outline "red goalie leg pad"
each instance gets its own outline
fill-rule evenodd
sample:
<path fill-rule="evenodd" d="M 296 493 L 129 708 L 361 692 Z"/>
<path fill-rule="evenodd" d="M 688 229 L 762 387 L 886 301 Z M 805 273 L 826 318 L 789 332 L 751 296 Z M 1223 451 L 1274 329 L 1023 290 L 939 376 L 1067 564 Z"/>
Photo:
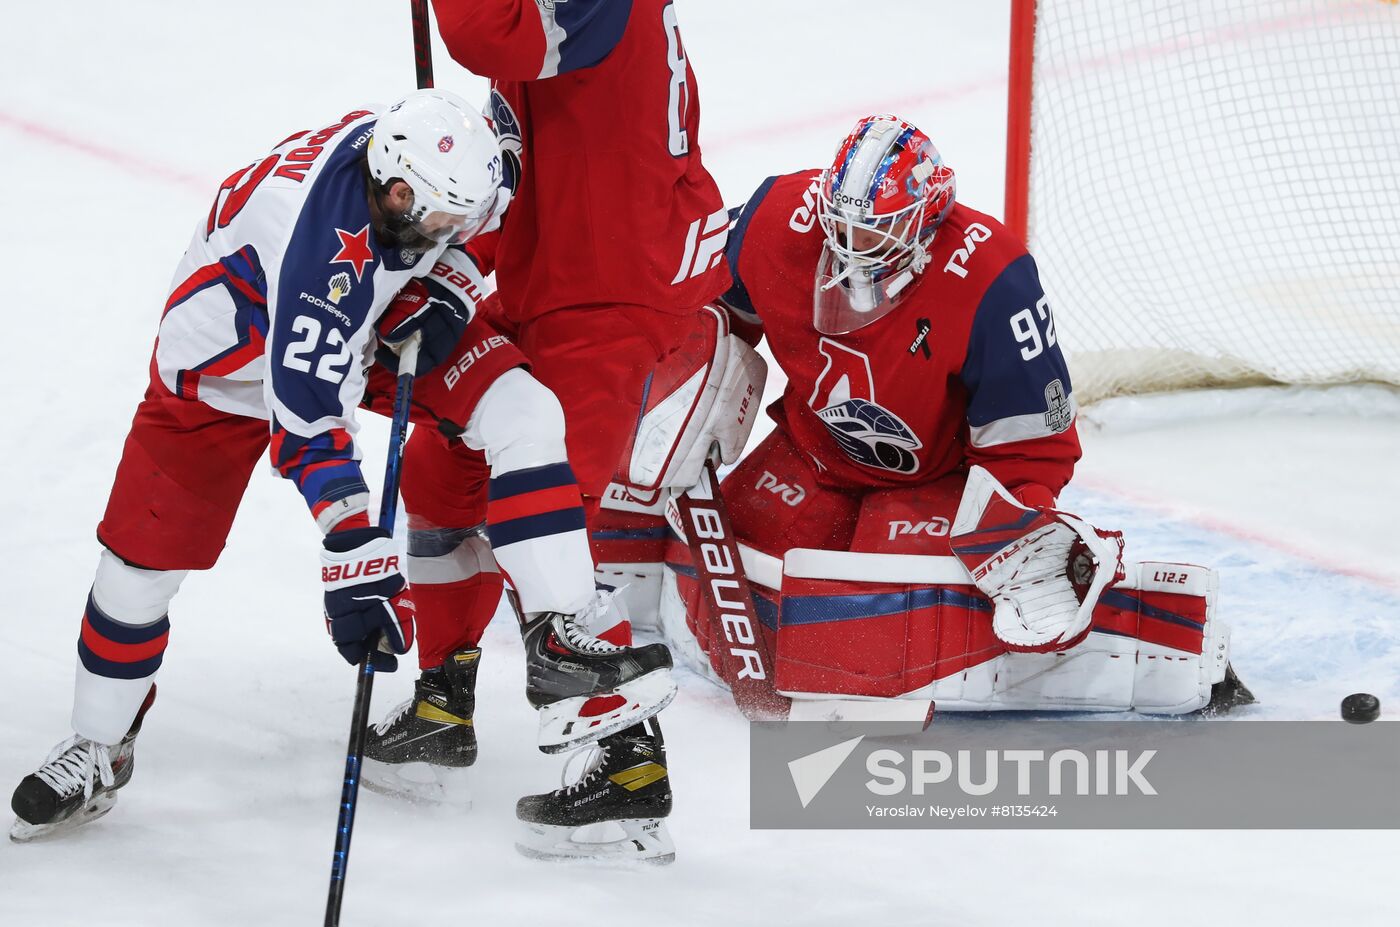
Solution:
<path fill-rule="evenodd" d="M 456 583 L 436 584 L 419 583 L 411 586 L 415 606 L 420 669 L 439 667 L 453 651 L 477 646 L 486 627 L 495 613 L 503 592 L 503 575 L 498 572 L 483 572 Z"/>
<path fill-rule="evenodd" d="M 777 683 L 781 690 L 876 697 L 897 697 L 1006 652 L 990 630 L 991 603 L 969 588 L 938 586 L 866 583 L 786 577 L 779 607 Z"/>
<path fill-rule="evenodd" d="M 663 562 L 671 533 L 664 516 L 601 508 L 589 522 L 589 539 L 594 562 L 601 564 L 653 564 Z"/>
<path fill-rule="evenodd" d="M 1204 596 L 1168 593 L 1116 587 L 1105 591 L 1095 607 L 1091 629 L 1096 632 L 1125 636 L 1192 654 L 1200 654 L 1203 650 L 1207 603 Z"/>

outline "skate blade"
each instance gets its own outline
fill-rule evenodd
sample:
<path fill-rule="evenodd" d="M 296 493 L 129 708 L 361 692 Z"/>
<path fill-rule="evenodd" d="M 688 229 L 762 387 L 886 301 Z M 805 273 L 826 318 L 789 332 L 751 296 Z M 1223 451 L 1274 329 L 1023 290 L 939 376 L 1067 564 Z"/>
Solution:
<path fill-rule="evenodd" d="M 677 688 L 668 668 L 659 668 L 601 696 L 583 696 L 562 700 L 539 709 L 539 749 L 548 755 L 566 752 L 628 728 L 655 715 L 668 705 L 675 696 Z M 623 700 L 615 707 L 603 713 L 585 716 L 581 714 L 590 701 L 619 695 Z"/>
<path fill-rule="evenodd" d="M 517 851 L 528 858 L 557 862 L 575 862 L 664 865 L 675 861 L 675 849 L 664 820 L 660 818 L 638 818 L 604 822 L 578 827 L 522 822 L 524 833 L 516 843 Z"/>
<path fill-rule="evenodd" d="M 106 815 L 116 803 L 117 796 L 114 790 L 92 798 L 86 806 L 62 821 L 43 824 L 32 824 L 16 817 L 9 834 L 10 840 L 17 843 L 25 843 L 45 840 L 59 836 Z"/>
<path fill-rule="evenodd" d="M 361 786 L 375 793 L 419 804 L 450 806 L 464 811 L 472 808 L 472 795 L 470 769 L 466 767 L 444 767 L 422 762 L 392 764 L 365 757 L 361 769 Z"/>

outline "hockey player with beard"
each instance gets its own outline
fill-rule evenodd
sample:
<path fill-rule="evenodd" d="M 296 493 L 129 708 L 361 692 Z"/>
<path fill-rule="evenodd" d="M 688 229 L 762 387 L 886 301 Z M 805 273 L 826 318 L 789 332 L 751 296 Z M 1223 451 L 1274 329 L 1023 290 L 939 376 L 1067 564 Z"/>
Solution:
<path fill-rule="evenodd" d="M 369 495 L 353 439 L 355 406 L 391 407 L 397 360 L 385 348 L 419 336 L 422 345 L 402 487 L 409 518 L 447 524 L 489 487 L 488 537 L 521 598 L 530 702 L 540 710 L 540 743 L 555 751 L 632 727 L 661 709 L 675 693 L 664 646 L 624 650 L 587 634 L 588 615 L 598 608 L 579 492 L 566 458 L 563 415 L 554 396 L 526 371 L 527 360 L 475 313 L 486 283 L 462 245 L 495 227 L 508 200 L 496 136 L 481 115 L 451 93 L 418 90 L 382 112 L 355 110 L 316 132 L 300 131 L 224 182 L 183 256 L 160 320 L 148 391 L 136 414 L 97 535 L 104 548 L 81 623 L 71 736 L 14 790 L 12 839 L 33 840 L 105 815 L 133 774 L 134 740 L 152 703 L 169 630 L 168 607 L 189 571 L 212 568 L 220 553 L 252 471 L 264 452 L 300 492 L 323 539 L 320 552 L 326 626 L 343 658 L 389 671 L 414 642 L 414 580 L 452 565 L 451 551 L 436 561 L 411 547 L 406 572 L 390 535 L 367 518 Z M 371 366 L 377 354 L 392 366 Z"/>
<path fill-rule="evenodd" d="M 697 344 L 710 351 L 723 337 L 721 318 L 703 308 L 730 284 L 722 259 L 728 212 L 699 155 L 697 91 L 671 0 L 434 0 L 442 40 L 456 61 L 493 82 L 489 114 L 507 156 L 507 183 L 515 192 L 493 256 L 499 290 L 490 311 L 491 321 L 514 338 L 538 379 L 558 395 L 568 427 L 569 457 L 581 489 L 595 556 L 602 562 L 628 561 L 623 597 L 634 597 L 637 570 L 660 569 L 666 533 L 656 490 L 632 486 L 617 476 L 634 450 L 639 420 L 689 376 Z M 371 730 L 364 783 L 419 798 L 434 797 L 402 786 L 408 780 L 435 781 L 449 765 L 462 761 L 433 734 L 434 698 L 456 698 L 465 709 L 470 670 L 454 667 L 455 655 L 480 656 L 479 640 L 500 599 L 503 576 L 482 545 L 469 557 L 470 513 L 446 524 L 410 519 L 410 545 L 441 539 L 437 550 L 456 559 L 451 569 L 437 572 L 432 586 L 416 585 L 421 610 L 429 598 L 445 603 L 444 620 L 420 620 L 420 658 L 425 680 L 415 697 Z M 580 783 L 520 802 L 519 813 L 532 834 L 524 852 L 550 856 L 595 855 L 600 845 L 573 843 L 568 832 L 601 816 L 655 817 L 672 801 L 659 725 L 654 721 L 604 739 Z M 600 637 L 620 644 L 631 638 L 618 610 L 596 627 Z"/>
<path fill-rule="evenodd" d="M 774 659 L 775 689 L 829 697 L 922 699 L 944 708 L 1131 708 L 1172 713 L 1200 709 L 1211 696 L 1248 700 L 1225 664 L 1224 627 L 1208 618 L 1215 574 L 1199 566 L 1169 571 L 1174 584 L 1160 589 L 1123 574 L 1121 534 L 1101 530 L 1055 507 L 1080 455 L 1074 395 L 1050 308 L 1031 254 L 998 221 L 957 202 L 954 175 L 925 133 L 896 116 L 872 115 L 857 122 L 828 168 L 768 178 L 733 216 L 727 255 L 734 282 L 723 301 L 752 341 L 763 336 L 789 381 L 770 411 L 777 427 L 721 484 L 737 540 L 779 563 L 766 589 L 756 589 L 755 605 Z M 697 565 L 678 549 L 675 574 L 688 625 L 717 672 L 732 683 L 735 670 L 722 657 L 734 642 L 708 612 L 695 582 Z M 1083 659 L 1036 663 L 1065 650 Z M 1143 666 L 1140 678 L 1113 668 Z"/>

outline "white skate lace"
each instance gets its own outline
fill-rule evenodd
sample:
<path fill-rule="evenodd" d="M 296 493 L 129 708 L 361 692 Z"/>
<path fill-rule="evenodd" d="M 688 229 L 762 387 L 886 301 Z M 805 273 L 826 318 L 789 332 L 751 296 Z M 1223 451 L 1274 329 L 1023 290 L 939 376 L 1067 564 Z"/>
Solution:
<path fill-rule="evenodd" d="M 85 800 L 91 798 L 95 773 L 102 785 L 110 787 L 114 784 L 114 775 L 111 765 L 109 747 L 75 735 L 54 749 L 36 775 L 63 797 L 69 796 L 81 789 Z"/>
<path fill-rule="evenodd" d="M 415 698 L 410 698 L 399 705 L 382 721 L 374 725 L 375 733 L 380 736 L 384 735 L 403 717 L 408 714 L 415 704 Z"/>
<path fill-rule="evenodd" d="M 624 649 L 600 639 L 589 632 L 587 628 L 597 615 L 605 614 L 609 609 L 617 593 L 600 590 L 591 604 L 576 615 L 562 614 L 560 622 L 564 636 L 568 643 L 581 652 L 593 654 L 611 653 Z"/>
<path fill-rule="evenodd" d="M 572 754 L 566 762 L 560 777 L 561 788 L 555 794 L 571 795 L 590 784 L 608 757 L 608 747 L 598 742 Z M 585 761 L 580 775 L 572 782 L 568 781 L 570 770 L 581 757 Z"/>

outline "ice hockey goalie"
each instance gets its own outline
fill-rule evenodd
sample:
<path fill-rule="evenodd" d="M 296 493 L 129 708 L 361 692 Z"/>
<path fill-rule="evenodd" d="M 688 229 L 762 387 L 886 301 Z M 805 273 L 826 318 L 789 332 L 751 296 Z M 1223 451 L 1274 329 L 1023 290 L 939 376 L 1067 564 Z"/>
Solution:
<path fill-rule="evenodd" d="M 1252 700 L 1228 667 L 1228 630 L 1216 613 L 1217 575 L 1203 566 L 1148 561 L 1123 563 L 1123 538 L 1056 507 L 1080 454 L 1073 392 L 1034 260 L 999 222 L 956 201 L 955 178 L 925 134 L 896 116 L 869 116 L 844 139 L 831 167 L 767 179 L 733 216 L 727 254 L 734 283 L 723 302 L 735 331 L 766 342 L 788 380 L 783 396 L 768 410 L 777 426 L 725 479 L 720 489 L 728 524 L 701 530 L 712 545 L 716 533 L 731 532 L 746 573 L 757 627 L 749 641 L 744 621 L 715 615 L 714 570 L 728 561 L 689 544 L 696 529 L 674 506 L 659 622 L 674 646 L 689 650 L 725 682 L 751 692 L 758 676 L 792 715 L 926 718 L 930 710 L 1128 710 L 1175 715 Z"/>

